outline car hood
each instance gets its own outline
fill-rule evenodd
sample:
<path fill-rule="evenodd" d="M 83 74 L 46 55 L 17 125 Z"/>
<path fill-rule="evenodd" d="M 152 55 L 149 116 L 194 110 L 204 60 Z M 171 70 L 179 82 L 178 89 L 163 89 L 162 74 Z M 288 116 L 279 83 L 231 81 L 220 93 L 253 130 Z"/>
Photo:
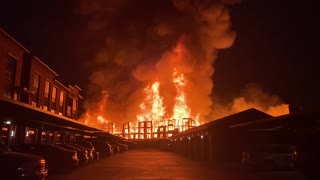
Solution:
<path fill-rule="evenodd" d="M 33 155 L 24 153 L 14 152 L 4 152 L 0 154 L 0 157 L 5 159 L 6 158 L 11 159 L 9 160 L 13 160 L 17 162 L 21 161 L 26 162 L 24 161 L 33 162 L 39 162 L 40 160 L 44 160 L 44 159 L 38 156 Z"/>

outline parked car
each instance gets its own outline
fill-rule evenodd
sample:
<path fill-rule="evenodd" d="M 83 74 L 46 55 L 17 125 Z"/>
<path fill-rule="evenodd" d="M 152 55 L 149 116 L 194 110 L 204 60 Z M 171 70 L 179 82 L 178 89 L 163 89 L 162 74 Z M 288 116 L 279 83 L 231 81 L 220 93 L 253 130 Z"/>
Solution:
<path fill-rule="evenodd" d="M 300 137 L 302 139 L 299 139 L 299 143 L 297 143 L 298 154 L 297 163 L 297 169 L 301 172 L 306 176 L 308 180 L 319 180 L 320 178 L 320 168 L 319 164 L 320 160 L 320 146 L 319 142 L 320 136 L 319 128 L 315 128 L 316 130 L 309 129 L 305 130 L 304 135 Z"/>
<path fill-rule="evenodd" d="M 115 144 L 117 144 L 120 150 L 120 152 L 124 152 L 128 150 L 128 145 L 118 142 L 115 142 Z"/>
<path fill-rule="evenodd" d="M 263 144 L 265 145 L 260 145 L 254 146 L 254 147 L 242 152 L 242 157 L 241 162 L 243 165 L 247 165 L 253 167 L 262 169 L 271 170 L 289 169 L 294 168 L 297 158 L 297 152 L 295 146 L 287 144 Z"/>
<path fill-rule="evenodd" d="M 51 144 L 18 144 L 20 145 L 16 145 L 12 146 L 12 150 L 17 152 L 21 152 L 36 155 L 42 157 L 46 160 L 48 169 L 50 171 L 63 171 L 68 170 L 74 168 L 78 166 L 79 160 L 77 156 L 77 152 L 73 150 L 68 150 L 64 148 Z"/>
<path fill-rule="evenodd" d="M 136 148 L 137 144 L 137 143 L 132 141 L 126 140 L 122 140 L 122 143 L 126 144 L 128 147 L 128 149 L 132 149 Z"/>
<path fill-rule="evenodd" d="M 121 143 L 117 141 L 110 141 L 110 143 L 118 147 L 117 151 L 118 149 L 118 152 L 124 152 L 128 150 L 128 145 Z"/>
<path fill-rule="evenodd" d="M 108 157 L 112 155 L 113 154 L 111 145 L 106 142 L 99 142 L 93 141 L 91 142 L 92 144 L 99 153 L 100 155 L 100 157 Z"/>
<path fill-rule="evenodd" d="M 81 149 L 68 144 L 62 143 L 55 143 L 57 144 L 53 144 L 58 146 L 69 150 L 73 150 L 77 152 L 77 154 L 79 161 L 79 165 L 83 165 L 82 166 L 87 164 L 89 160 L 88 154 L 87 150 Z"/>
<path fill-rule="evenodd" d="M 99 160 L 100 158 L 100 154 L 96 148 L 95 150 L 95 148 L 92 144 L 91 142 L 87 141 L 82 141 L 84 142 L 80 141 L 82 142 L 78 141 L 80 142 L 76 142 L 76 144 L 90 149 L 93 150 L 93 155 L 95 160 Z"/>
<path fill-rule="evenodd" d="M 113 154 L 118 153 L 122 152 L 121 151 L 120 146 L 116 143 L 112 141 L 108 141 L 107 143 L 111 146 Z"/>
<path fill-rule="evenodd" d="M 87 148 L 83 146 L 77 144 L 71 143 L 69 143 L 67 144 L 76 148 L 78 148 L 82 150 L 86 150 L 87 151 L 87 155 L 89 159 L 89 161 L 94 160 L 94 150 L 89 148 Z"/>
<path fill-rule="evenodd" d="M 9 179 L 42 179 L 42 180 L 46 179 L 47 175 L 48 175 L 48 171 L 46 167 L 46 163 L 45 159 L 41 158 L 41 157 L 23 153 L 14 152 L 4 144 L 0 141 L 0 176 L 2 180 Z"/>

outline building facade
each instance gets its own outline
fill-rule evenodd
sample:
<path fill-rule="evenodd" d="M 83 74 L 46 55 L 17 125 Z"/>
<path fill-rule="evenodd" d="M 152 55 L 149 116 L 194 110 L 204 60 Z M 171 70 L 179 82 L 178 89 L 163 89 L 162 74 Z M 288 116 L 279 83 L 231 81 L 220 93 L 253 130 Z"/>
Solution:
<path fill-rule="evenodd" d="M 81 88 L 76 85 L 64 84 L 58 80 L 59 75 L 55 72 L 42 61 L 19 43 L 6 32 L 0 28 L 0 100 L 5 102 L 4 103 L 12 101 L 12 103 L 20 104 L 45 115 L 45 116 L 52 115 L 52 117 L 59 118 L 59 115 L 63 119 L 76 121 L 79 117 L 78 110 L 79 103 L 82 99 L 81 92 Z M 29 121 L 33 121 L 35 118 L 37 122 L 42 122 L 41 116 L 35 115 L 32 117 L 26 117 L 27 120 L 20 116 L 9 115 L 5 112 L 9 110 L 5 105 L 0 110 L 1 140 L 8 144 L 13 144 L 19 133 L 19 142 L 41 143 L 48 142 L 52 142 L 60 136 L 61 133 L 54 132 L 60 128 L 44 128 L 44 125 L 40 128 L 41 123 L 34 124 L 33 127 Z"/>

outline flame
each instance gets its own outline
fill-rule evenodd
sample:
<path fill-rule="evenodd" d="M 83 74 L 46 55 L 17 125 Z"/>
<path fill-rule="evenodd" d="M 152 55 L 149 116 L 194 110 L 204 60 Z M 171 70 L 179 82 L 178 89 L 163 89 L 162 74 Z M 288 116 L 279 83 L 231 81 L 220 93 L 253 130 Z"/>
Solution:
<path fill-rule="evenodd" d="M 105 123 L 105 120 L 101 115 L 97 117 L 97 119 L 101 124 Z"/>
<path fill-rule="evenodd" d="M 198 125 L 199 113 L 192 117 L 191 109 L 188 105 L 188 98 L 186 94 L 186 90 L 188 83 L 187 79 L 185 77 L 184 70 L 180 66 L 183 62 L 186 50 L 182 42 L 178 42 L 176 46 L 172 51 L 170 58 L 168 58 L 172 74 L 171 79 L 175 89 L 176 95 L 174 99 L 174 103 L 171 116 L 166 110 L 166 107 L 164 107 L 163 102 L 164 97 L 161 96 L 159 89 L 161 85 L 159 81 L 154 82 L 151 86 L 144 87 L 145 98 L 143 102 L 139 106 L 140 110 L 140 114 L 137 115 L 137 122 L 152 121 L 154 127 L 154 131 L 156 131 L 158 126 L 168 125 L 168 122 L 165 122 L 164 118 L 168 117 L 175 120 L 174 124 L 179 131 L 185 130 L 190 126 L 194 126 Z M 138 132 L 138 130 L 135 131 Z"/>
<path fill-rule="evenodd" d="M 96 111 L 91 111 L 93 112 L 87 111 L 81 121 L 85 122 L 84 123 L 84 124 L 96 126 L 101 127 L 107 123 L 109 122 L 104 118 L 102 114 L 103 114 L 104 109 L 105 109 L 107 104 L 107 100 L 109 96 L 107 92 L 108 91 L 102 91 L 103 98 L 101 100 L 98 104 L 98 107 Z M 91 121 L 94 119 L 96 119 L 96 121 Z"/>
<path fill-rule="evenodd" d="M 184 35 L 173 50 L 173 54 L 176 56 L 172 59 L 173 68 L 172 72 L 172 81 L 174 84 L 176 91 L 177 96 L 175 98 L 175 102 L 173 110 L 173 114 L 172 119 L 175 119 L 180 131 L 187 130 L 181 126 L 185 126 L 184 120 L 188 119 L 189 120 L 195 120 L 194 126 L 199 124 L 199 114 L 197 114 L 193 117 L 190 107 L 188 105 L 188 98 L 186 94 L 186 90 L 188 87 L 188 82 L 183 71 L 187 71 L 185 69 L 180 66 L 185 63 L 184 62 L 184 58 L 188 51 L 184 46 L 183 41 L 184 43 L 186 39 Z"/>
<path fill-rule="evenodd" d="M 141 122 L 142 121 L 146 121 L 153 120 L 154 123 L 158 123 L 162 120 L 164 115 L 165 115 L 165 109 L 163 105 L 163 99 L 164 98 L 160 97 L 159 89 L 160 83 L 158 82 L 154 82 L 151 86 L 147 86 L 144 90 L 146 97 L 144 101 L 139 105 L 141 112 L 138 116 L 137 114 L 137 120 Z"/>
<path fill-rule="evenodd" d="M 217 50 L 227 48 L 233 44 L 236 34 L 231 28 L 231 23 L 228 8 L 222 3 L 214 3 L 203 1 L 196 3 L 192 1 L 174 1 L 174 6 L 177 11 L 170 6 L 167 16 L 150 13 L 151 17 L 141 17 L 147 22 L 140 26 L 140 19 L 136 22 L 134 17 L 126 33 L 122 34 L 123 27 L 127 27 L 127 22 L 121 21 L 111 28 L 106 28 L 108 36 L 106 40 L 106 46 L 97 53 L 94 62 L 101 67 L 98 71 L 93 73 L 89 80 L 94 85 L 93 90 L 98 85 L 97 92 L 102 88 L 108 88 L 111 95 L 115 95 L 112 108 L 107 107 L 108 94 L 104 90 L 102 100 L 98 102 L 94 101 L 94 108 L 88 106 L 89 111 L 84 115 L 85 123 L 99 126 L 107 122 L 117 122 L 125 121 L 122 131 L 132 138 L 140 138 L 142 132 L 151 132 L 150 129 L 139 130 L 139 124 L 152 121 L 153 132 L 157 131 L 157 127 L 164 125 L 172 134 L 176 129 L 183 131 L 189 128 L 214 119 L 218 116 L 225 116 L 245 108 L 257 108 L 258 104 L 244 101 L 235 101 L 235 106 L 230 107 L 226 110 L 226 106 L 212 101 L 211 95 L 213 86 L 212 77 L 214 73 L 213 65 L 217 55 Z M 284 111 L 279 108 L 286 110 L 285 105 L 267 109 L 262 106 L 262 110 L 278 115 Z M 122 76 L 130 71 L 139 84 L 131 83 L 131 76 Z M 176 14 L 180 16 L 169 22 L 167 17 Z M 122 18 L 121 13 L 115 13 L 111 18 Z M 100 17 L 102 27 L 105 27 L 102 22 L 110 22 Z M 154 22 L 154 17 L 158 18 L 159 25 Z M 177 40 L 178 42 L 170 51 L 167 47 L 172 47 Z M 104 112 L 108 113 L 108 121 L 106 119 Z M 93 11 L 100 14 L 103 10 Z M 180 18 L 181 13 L 188 15 Z M 138 89 L 143 91 L 131 91 L 131 87 L 134 90 Z M 116 134 L 121 132 L 115 129 Z M 278 103 L 270 103 L 274 106 Z M 148 85 L 139 87 L 144 84 Z M 270 102 L 269 98 L 265 99 Z M 184 24 L 183 28 L 180 24 Z"/>
<path fill-rule="evenodd" d="M 175 68 L 173 75 L 173 82 L 177 91 L 177 95 L 175 99 L 175 103 L 173 113 L 173 117 L 171 118 L 178 120 L 178 122 L 179 130 L 182 131 L 183 120 L 181 119 L 190 117 L 191 111 L 187 104 L 186 97 L 184 90 L 184 89 L 186 85 L 186 81 L 184 77 L 184 74 L 178 73 Z"/>

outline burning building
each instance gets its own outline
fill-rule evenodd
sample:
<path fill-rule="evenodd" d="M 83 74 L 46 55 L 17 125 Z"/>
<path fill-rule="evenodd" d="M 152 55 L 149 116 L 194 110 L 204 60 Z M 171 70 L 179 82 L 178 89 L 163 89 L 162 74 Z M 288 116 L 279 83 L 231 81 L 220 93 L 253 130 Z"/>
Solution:
<path fill-rule="evenodd" d="M 139 1 L 87 1 L 81 2 L 80 11 L 90 19 L 88 24 L 89 30 L 97 35 L 97 39 L 104 37 L 103 45 L 96 54 L 93 65 L 95 70 L 90 77 L 90 86 L 88 90 L 88 99 L 85 103 L 86 113 L 81 120 L 87 124 L 98 126 L 108 126 L 109 123 L 113 123 L 113 133 L 122 135 L 128 138 L 146 138 L 163 137 L 164 131 L 170 134 L 182 131 L 209 121 L 211 116 L 213 103 L 211 95 L 214 85 L 212 79 L 214 72 L 213 65 L 217 57 L 218 49 L 229 48 L 233 43 L 237 34 L 232 29 L 227 5 L 237 2 L 233 0 L 199 1 L 195 0 L 151 1 L 145 0 Z"/>

